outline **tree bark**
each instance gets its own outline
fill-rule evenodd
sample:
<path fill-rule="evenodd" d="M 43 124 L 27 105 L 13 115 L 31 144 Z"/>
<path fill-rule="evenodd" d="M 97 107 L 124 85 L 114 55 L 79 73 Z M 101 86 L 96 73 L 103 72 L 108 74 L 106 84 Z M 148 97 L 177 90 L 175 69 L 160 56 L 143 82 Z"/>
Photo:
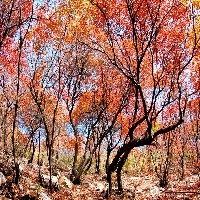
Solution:
<path fill-rule="evenodd" d="M 121 173 L 124 165 L 126 161 L 131 150 L 132 149 L 130 149 L 126 151 L 123 155 L 118 163 L 117 172 L 117 177 L 118 191 L 120 193 L 124 192 L 123 191 L 121 176 Z"/>

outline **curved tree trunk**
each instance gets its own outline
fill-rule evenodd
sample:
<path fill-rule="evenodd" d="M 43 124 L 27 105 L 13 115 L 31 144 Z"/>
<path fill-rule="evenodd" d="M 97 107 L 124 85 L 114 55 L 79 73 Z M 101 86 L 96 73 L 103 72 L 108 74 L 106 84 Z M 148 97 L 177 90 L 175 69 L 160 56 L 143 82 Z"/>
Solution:
<path fill-rule="evenodd" d="M 108 190 L 107 197 L 109 197 L 111 195 L 112 191 L 112 174 L 115 170 L 117 173 L 118 191 L 123 193 L 123 190 L 121 180 L 121 172 L 124 165 L 127 159 L 129 154 L 134 147 L 142 146 L 151 144 L 151 143 L 153 140 L 153 138 L 145 138 L 145 137 L 139 140 L 136 139 L 128 142 L 121 147 L 119 149 L 117 153 L 111 163 L 108 167 L 107 174 Z"/>
<path fill-rule="evenodd" d="M 121 193 L 123 192 L 122 182 L 121 179 L 121 175 L 122 169 L 126 161 L 131 150 L 131 149 L 127 151 L 126 151 L 120 159 L 119 163 L 118 161 L 117 174 L 117 180 L 118 188 L 118 192 Z"/>
<path fill-rule="evenodd" d="M 112 173 L 118 168 L 118 164 L 119 164 L 121 160 L 121 156 L 123 155 L 125 151 L 123 150 L 125 150 L 122 146 L 118 151 L 116 155 L 110 165 L 108 166 L 107 171 L 107 178 L 108 186 L 107 197 L 109 197 L 111 195 L 112 191 Z M 120 187 L 122 187 L 121 182 L 121 172 L 119 167 L 118 175 L 119 173 L 118 179 L 119 183 L 118 181 L 119 185 L 118 183 L 118 190 L 120 185 Z"/>

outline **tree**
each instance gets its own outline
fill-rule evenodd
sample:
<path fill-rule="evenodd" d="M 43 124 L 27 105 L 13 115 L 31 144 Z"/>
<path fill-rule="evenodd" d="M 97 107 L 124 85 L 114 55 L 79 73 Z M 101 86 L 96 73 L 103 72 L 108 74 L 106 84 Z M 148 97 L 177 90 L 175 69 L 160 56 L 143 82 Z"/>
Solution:
<path fill-rule="evenodd" d="M 92 50 L 82 43 L 83 38 L 89 37 L 89 31 L 93 26 L 89 24 L 92 20 L 92 15 L 86 15 L 87 11 L 92 14 L 92 8 L 89 4 L 89 1 L 78 1 L 76 2 L 63 2 L 58 4 L 56 10 L 49 9 L 48 15 L 42 15 L 41 23 L 36 25 L 30 35 L 31 42 L 33 45 L 33 50 L 35 54 L 29 62 L 35 62 L 34 68 L 34 72 L 31 76 L 31 92 L 35 101 L 37 104 L 41 114 L 45 118 L 50 116 L 45 116 L 40 107 L 50 107 L 50 105 L 44 104 L 54 91 L 54 81 L 57 77 L 54 73 L 56 64 L 53 60 L 57 58 L 54 51 L 58 50 L 58 43 L 59 45 L 60 65 L 62 73 L 60 80 L 62 91 L 60 102 L 66 102 L 66 112 L 68 116 L 67 124 L 71 131 L 75 141 L 74 146 L 74 157 L 72 169 L 73 182 L 80 182 L 80 177 L 89 166 L 91 160 L 97 149 L 103 140 L 113 127 L 122 109 L 126 104 L 127 95 L 129 92 L 128 81 L 121 84 L 121 90 L 117 89 L 120 84 L 119 78 L 115 80 L 116 70 L 113 70 L 111 78 L 109 75 L 111 74 L 109 70 L 106 70 L 106 78 L 104 72 L 102 72 L 104 61 L 97 57 Z M 83 158 L 79 163 L 78 158 L 80 146 L 84 146 L 84 153 Z M 98 126 L 100 127 L 103 122 L 105 125 L 105 129 L 98 137 L 96 131 Z M 52 123 L 47 119 L 45 127 Z M 80 144 L 80 138 L 84 138 L 83 144 Z M 103 82 L 108 77 L 110 81 Z M 46 90 L 49 96 L 45 97 Z M 111 93 L 111 86 L 114 88 Z M 107 92 L 105 88 L 109 88 Z"/>
<path fill-rule="evenodd" d="M 164 134 L 173 130 L 180 125 L 184 121 L 184 117 L 190 91 L 187 87 L 187 79 L 190 78 L 187 74 L 187 70 L 190 70 L 191 62 L 197 54 L 199 46 L 199 34 L 194 24 L 195 16 L 189 17 L 191 13 L 190 8 L 178 1 L 168 1 L 160 0 L 152 2 L 147 0 L 141 1 L 121 0 L 123 1 L 91 1 L 96 13 L 95 18 L 96 27 L 95 31 L 101 33 L 94 38 L 89 42 L 85 41 L 92 49 L 98 51 L 107 61 L 112 68 L 118 70 L 118 73 L 131 82 L 131 88 L 133 92 L 129 99 L 129 103 L 126 109 L 130 111 L 128 116 L 130 123 L 123 144 L 118 150 L 114 158 L 108 168 L 107 178 L 109 185 L 109 193 L 111 192 L 112 186 L 111 174 L 116 170 L 118 181 L 118 190 L 122 192 L 121 171 L 126 160 L 131 150 L 135 147 L 146 145 L 150 145 L 160 134 Z M 152 132 L 152 128 L 155 123 L 161 121 L 162 114 L 164 121 L 157 131 Z M 168 121 L 168 112 L 172 119 Z"/>
<path fill-rule="evenodd" d="M 101 152 L 106 149 L 107 153 L 106 166 L 107 180 L 109 184 L 108 196 L 112 189 L 112 173 L 117 172 L 118 191 L 123 192 L 121 176 L 124 165 L 132 149 L 136 147 L 155 144 L 155 140 L 161 135 L 167 147 L 168 154 L 171 147 L 169 142 L 172 133 L 176 134 L 175 128 L 179 128 L 184 121 L 193 123 L 193 136 L 187 138 L 187 144 L 193 143 L 196 151 L 197 163 L 199 158 L 198 140 L 199 136 L 199 100 L 199 50 L 200 38 L 198 17 L 199 5 L 197 0 L 192 1 L 142 0 L 114 0 L 110 1 L 100 0 L 55 1 L 45 2 L 17 1 L 4 1 L 1 5 L 2 12 L 0 22 L 0 48 L 1 68 L 0 99 L 4 102 L 0 107 L 2 114 L 0 118 L 1 130 L 4 145 L 6 149 L 8 136 L 12 137 L 12 150 L 17 173 L 17 164 L 16 160 L 19 144 L 18 137 L 27 139 L 21 130 L 27 130 L 33 151 L 30 162 L 33 158 L 36 145 L 33 140 L 37 138 L 40 146 L 42 131 L 44 136 L 50 170 L 50 178 L 52 174 L 54 150 L 62 144 L 66 148 L 73 149 L 72 177 L 73 183 L 80 183 L 81 175 L 91 167 L 94 157 L 96 161 L 96 171 L 100 170 Z M 182 152 L 184 157 L 185 142 L 183 140 Z M 197 109 L 192 109 L 191 102 Z M 66 141 L 59 142 L 64 137 Z M 13 126 L 7 127 L 8 122 Z M 39 128 L 39 135 L 35 134 Z M 14 182 L 18 182 L 17 176 Z"/>
<path fill-rule="evenodd" d="M 79 57 L 78 61 L 82 63 L 80 67 L 77 62 L 75 68 L 68 76 L 66 89 L 67 93 L 65 99 L 69 116 L 68 124 L 71 128 L 75 138 L 75 151 L 73 164 L 72 169 L 72 179 L 74 183 L 80 183 L 80 179 L 83 173 L 90 168 L 93 156 L 99 151 L 100 151 L 100 147 L 105 138 L 109 135 L 116 123 L 119 115 L 124 107 L 127 103 L 126 99 L 129 92 L 129 88 L 127 85 L 121 86 L 122 90 L 117 92 L 118 89 L 111 91 L 110 89 L 111 83 L 116 84 L 116 89 L 120 86 L 118 79 L 113 80 L 113 76 L 109 76 L 113 73 L 105 74 L 108 73 L 94 68 L 96 77 L 86 75 L 84 70 L 88 68 L 88 61 L 83 62 L 87 57 L 87 53 L 84 57 L 85 58 Z M 79 148 L 80 146 L 79 141 L 79 137 L 84 138 L 82 143 L 83 149 L 83 153 L 82 158 L 78 161 Z M 84 90 L 89 87 L 88 91 Z M 117 97 L 113 98 L 117 93 Z M 83 52 L 80 54 L 84 56 Z M 111 82 L 110 78 L 114 81 Z M 77 76 L 77 72 L 79 72 Z"/>
<path fill-rule="evenodd" d="M 32 11 L 33 1 L 31 0 L 21 1 L 21 2 L 17 0 L 3 0 L 0 5 L 0 48 L 6 45 L 9 45 L 9 40 L 13 38 L 15 35 L 17 31 L 21 27 L 25 24 L 30 22 L 32 19 Z"/>
<path fill-rule="evenodd" d="M 52 160 L 54 149 L 55 138 L 59 135 L 60 126 L 63 126 L 63 123 L 59 124 L 59 119 L 62 123 L 63 113 L 61 99 L 63 90 L 65 86 L 62 82 L 63 71 L 61 62 L 63 58 L 59 54 L 60 49 L 58 44 L 56 51 L 53 53 L 53 57 L 46 60 L 46 65 L 41 66 L 40 61 L 41 57 L 46 56 L 39 52 L 36 60 L 35 67 L 29 87 L 32 97 L 37 107 L 39 114 L 39 119 L 41 119 L 45 133 L 46 138 L 46 142 L 48 161 L 49 166 L 50 170 L 50 189 L 53 190 L 52 183 Z M 58 72 L 56 74 L 54 77 L 54 70 Z M 55 64 L 54 69 L 52 69 L 52 64 Z"/>
<path fill-rule="evenodd" d="M 13 180 L 16 185 L 19 181 L 19 165 L 17 161 L 16 148 L 16 140 L 15 136 L 17 135 L 18 129 L 18 110 L 20 95 L 21 93 L 20 86 L 22 78 L 22 66 L 25 64 L 23 58 L 23 46 L 32 21 L 33 11 L 33 2 L 31 1 L 18 2 L 18 1 L 13 0 L 11 1 L 5 1 L 1 2 L 1 6 L 0 35 L 0 53 L 1 53 L 0 57 L 2 60 L 1 67 L 5 67 L 4 73 L 2 76 L 4 83 L 4 78 L 9 77 L 8 80 L 12 75 L 12 79 L 16 83 L 11 86 L 13 86 L 15 95 L 13 100 L 11 100 L 13 103 L 13 107 L 12 130 L 12 137 L 11 135 L 12 143 L 12 151 L 15 167 L 15 175 Z"/>

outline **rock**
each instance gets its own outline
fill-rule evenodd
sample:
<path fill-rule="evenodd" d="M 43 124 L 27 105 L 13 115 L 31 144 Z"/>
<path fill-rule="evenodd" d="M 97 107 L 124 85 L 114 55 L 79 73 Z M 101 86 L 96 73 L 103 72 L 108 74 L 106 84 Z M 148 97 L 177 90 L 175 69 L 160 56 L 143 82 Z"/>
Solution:
<path fill-rule="evenodd" d="M 154 185 L 151 189 L 150 187 L 150 195 L 153 197 L 160 195 L 160 191 L 161 192 L 159 187 L 155 186 Z"/>
<path fill-rule="evenodd" d="M 6 179 L 3 173 L 1 171 L 0 173 L 0 186 L 1 186 L 6 183 L 7 180 Z"/>
<path fill-rule="evenodd" d="M 22 160 L 17 160 L 15 164 L 13 162 L 13 168 L 16 168 L 17 165 L 18 168 L 20 173 L 22 173 L 24 170 L 24 163 L 23 165 L 24 161 Z"/>
<path fill-rule="evenodd" d="M 59 186 L 69 188 L 71 189 L 73 187 L 73 183 L 67 178 L 64 176 L 62 176 L 59 180 Z"/>
<path fill-rule="evenodd" d="M 34 163 L 30 163 L 29 165 L 28 163 L 28 166 L 35 170 L 39 170 L 39 165 Z"/>
<path fill-rule="evenodd" d="M 20 162 L 19 166 L 19 170 L 21 174 L 22 173 L 24 169 L 24 167 Z"/>
<path fill-rule="evenodd" d="M 47 196 L 49 195 L 45 194 L 47 193 L 41 192 L 39 198 L 42 200 L 51 200 L 51 198 Z"/>
<path fill-rule="evenodd" d="M 43 187 L 49 187 L 50 185 L 50 176 L 48 175 L 42 174 L 40 178 L 41 184 Z M 52 183 L 53 188 L 58 189 L 59 187 L 58 180 L 57 176 L 53 176 L 51 177 Z"/>
<path fill-rule="evenodd" d="M 88 187 L 89 187 L 93 190 L 101 192 L 99 193 L 104 193 L 107 189 L 107 187 L 105 186 L 106 185 L 101 182 L 97 181 L 96 182 L 88 183 Z"/>
<path fill-rule="evenodd" d="M 38 186 L 36 184 L 32 183 L 30 183 L 30 188 L 29 186 L 30 190 L 37 190 Z"/>
<path fill-rule="evenodd" d="M 101 193 L 104 192 L 105 188 L 105 185 L 103 183 L 99 182 L 97 182 L 96 185 L 96 191 L 100 191 Z"/>

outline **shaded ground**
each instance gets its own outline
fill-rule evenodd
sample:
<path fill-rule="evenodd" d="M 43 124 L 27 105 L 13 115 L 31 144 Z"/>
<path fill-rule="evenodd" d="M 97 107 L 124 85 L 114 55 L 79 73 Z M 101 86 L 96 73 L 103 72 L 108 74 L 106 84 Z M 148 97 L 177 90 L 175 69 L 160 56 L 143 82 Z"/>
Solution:
<path fill-rule="evenodd" d="M 39 199 L 48 200 L 52 199 L 57 200 L 97 200 L 104 199 L 106 191 L 107 185 L 105 175 L 100 174 L 86 174 L 83 178 L 81 185 L 74 185 L 70 188 L 66 186 L 59 187 L 59 190 L 52 193 L 47 189 L 42 187 L 38 182 L 38 178 L 39 166 L 35 164 L 26 165 L 24 161 L 22 175 L 20 181 L 19 186 L 12 184 L 11 185 L 12 173 L 6 177 L 7 183 L 2 185 L 0 192 L 0 199 L 28 199 Z M 114 190 L 112 196 L 108 199 L 113 200 L 131 199 L 140 200 L 154 200 L 175 199 L 196 200 L 200 199 L 200 174 L 197 173 L 193 174 L 191 172 L 187 172 L 184 180 L 179 182 L 176 178 L 171 175 L 170 180 L 168 187 L 164 189 L 159 187 L 159 181 L 157 177 L 151 176 L 137 176 L 137 177 L 127 173 L 124 173 L 122 177 L 124 190 L 124 193 L 120 195 L 116 193 L 116 185 L 112 186 Z M 60 176 L 69 177 L 69 170 L 59 170 Z M 44 165 L 41 169 L 43 173 L 48 173 L 48 170 Z M 115 180 L 115 176 L 113 176 L 113 180 Z M 178 192 L 185 192 L 183 193 L 176 193 Z"/>

